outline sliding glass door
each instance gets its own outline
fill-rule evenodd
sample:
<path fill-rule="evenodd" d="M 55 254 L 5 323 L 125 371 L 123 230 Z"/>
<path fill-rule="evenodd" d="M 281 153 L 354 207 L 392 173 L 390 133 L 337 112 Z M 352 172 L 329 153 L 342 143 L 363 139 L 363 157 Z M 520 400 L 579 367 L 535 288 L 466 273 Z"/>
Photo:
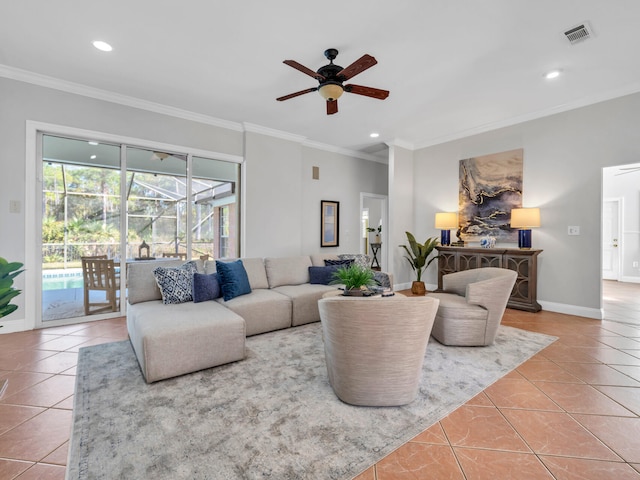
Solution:
<path fill-rule="evenodd" d="M 163 151 L 122 144 L 112 144 L 43 134 L 42 139 L 42 225 L 41 229 L 42 279 L 42 321 L 96 318 L 122 315 L 122 306 L 115 307 L 108 297 L 114 293 L 109 279 L 94 277 L 107 274 L 99 268 L 113 269 L 118 297 L 126 297 L 126 289 L 119 280 L 126 279 L 126 262 L 155 261 L 175 257 L 184 259 L 201 258 L 231 258 L 239 255 L 239 213 L 237 197 L 240 168 L 238 163 L 180 153 Z M 89 264 L 100 271 L 88 272 Z M 107 284 L 101 289 L 100 282 Z"/>
<path fill-rule="evenodd" d="M 85 316 L 85 303 L 102 303 L 99 299 L 105 292 L 91 292 L 88 302 L 84 300 L 82 257 L 120 258 L 120 225 L 121 209 L 120 180 L 120 146 L 44 135 L 43 139 L 42 246 L 42 320 L 47 321 Z"/>

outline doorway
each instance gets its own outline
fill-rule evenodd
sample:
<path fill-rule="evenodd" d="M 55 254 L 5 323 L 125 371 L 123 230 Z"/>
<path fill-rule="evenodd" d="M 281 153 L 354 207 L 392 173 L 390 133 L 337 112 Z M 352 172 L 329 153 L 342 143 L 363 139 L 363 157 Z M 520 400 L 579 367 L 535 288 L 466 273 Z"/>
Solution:
<path fill-rule="evenodd" d="M 385 244 L 388 237 L 387 231 L 388 221 L 388 197 L 384 195 L 373 194 L 361 192 L 360 197 L 361 226 L 360 243 L 360 252 L 373 257 L 375 252 L 376 259 L 382 271 L 387 271 L 388 259 L 388 248 Z"/>
<path fill-rule="evenodd" d="M 640 292 L 640 197 L 638 193 L 638 183 L 640 179 L 640 163 L 603 168 L 602 181 L 601 266 L 602 291 L 601 304 L 606 320 L 620 321 L 624 317 L 629 317 L 628 312 L 622 314 L 620 309 L 629 307 L 629 292 Z"/>
<path fill-rule="evenodd" d="M 620 276 L 620 246 L 621 233 L 620 229 L 621 223 L 621 216 L 623 199 L 619 198 L 607 199 L 603 200 L 602 217 L 602 280 L 614 280 L 618 281 Z"/>

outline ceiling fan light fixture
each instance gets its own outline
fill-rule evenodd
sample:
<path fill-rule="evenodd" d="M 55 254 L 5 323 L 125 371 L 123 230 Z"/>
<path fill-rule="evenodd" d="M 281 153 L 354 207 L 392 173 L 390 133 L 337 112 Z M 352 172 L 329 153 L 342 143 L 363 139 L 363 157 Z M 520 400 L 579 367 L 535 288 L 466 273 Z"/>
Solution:
<path fill-rule="evenodd" d="M 325 100 L 330 101 L 334 101 L 338 99 L 342 95 L 344 91 L 343 86 L 337 83 L 327 83 L 319 87 L 318 92 Z"/>

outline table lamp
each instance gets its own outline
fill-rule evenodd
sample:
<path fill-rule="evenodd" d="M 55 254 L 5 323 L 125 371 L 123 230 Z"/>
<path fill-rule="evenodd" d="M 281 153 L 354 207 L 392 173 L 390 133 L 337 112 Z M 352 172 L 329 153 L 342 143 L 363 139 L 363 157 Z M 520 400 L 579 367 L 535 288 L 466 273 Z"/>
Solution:
<path fill-rule="evenodd" d="M 441 245 L 446 246 L 451 245 L 450 238 L 450 229 L 454 228 L 458 228 L 458 222 L 457 213 L 441 212 L 436 213 L 435 220 L 435 229 L 441 229 Z"/>
<path fill-rule="evenodd" d="M 531 249 L 531 228 L 540 227 L 540 212 L 539 208 L 515 208 L 511 210 L 511 228 L 519 228 L 518 241 L 518 246 L 520 249 L 527 250 Z"/>

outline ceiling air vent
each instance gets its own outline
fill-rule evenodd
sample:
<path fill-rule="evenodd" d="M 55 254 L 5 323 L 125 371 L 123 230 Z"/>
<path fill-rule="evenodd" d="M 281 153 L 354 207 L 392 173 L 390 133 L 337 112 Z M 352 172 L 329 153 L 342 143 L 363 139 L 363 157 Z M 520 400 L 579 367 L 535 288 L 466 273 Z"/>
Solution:
<path fill-rule="evenodd" d="M 589 39 L 593 36 L 592 30 L 588 22 L 583 22 L 583 23 L 572 28 L 564 32 L 564 34 L 571 44 L 575 44 Z"/>

